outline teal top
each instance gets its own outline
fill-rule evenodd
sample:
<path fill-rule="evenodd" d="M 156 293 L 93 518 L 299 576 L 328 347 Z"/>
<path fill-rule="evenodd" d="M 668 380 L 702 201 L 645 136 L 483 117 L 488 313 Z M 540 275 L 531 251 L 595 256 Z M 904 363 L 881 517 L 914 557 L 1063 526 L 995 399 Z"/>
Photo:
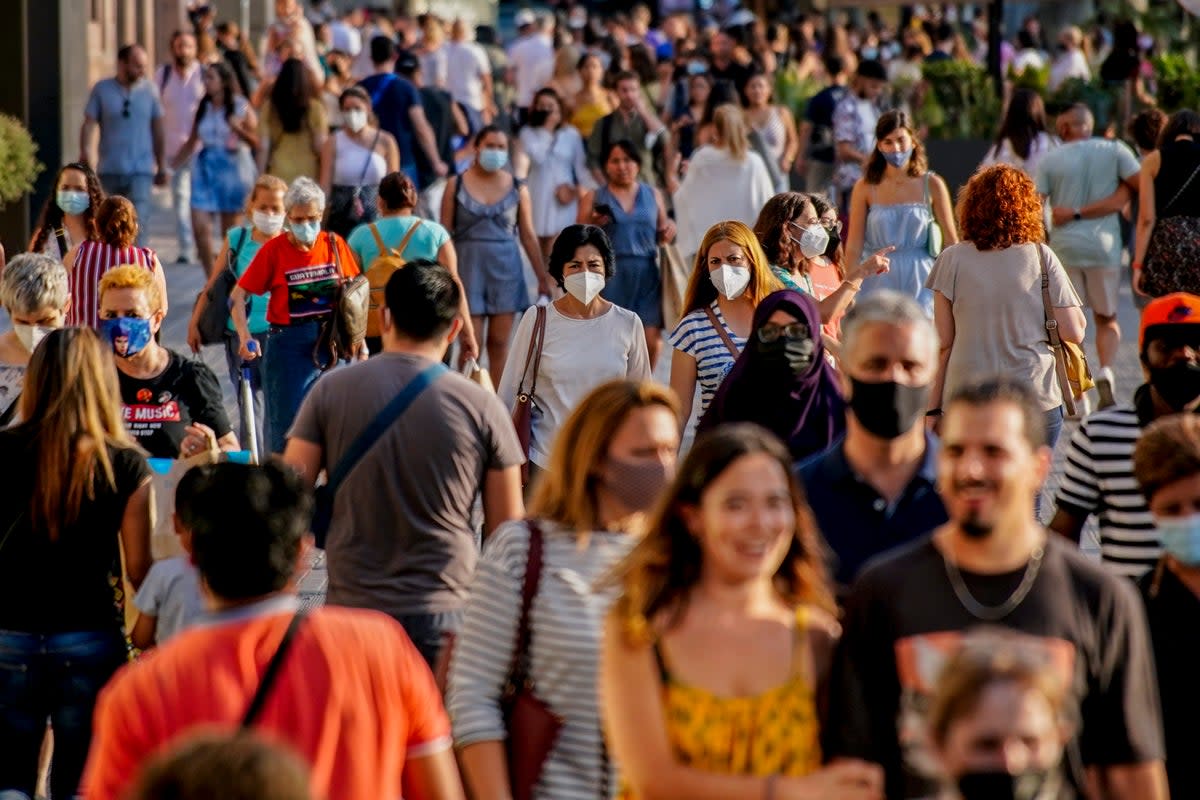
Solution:
<path fill-rule="evenodd" d="M 409 241 L 402 255 L 406 261 L 421 259 L 437 260 L 439 249 L 451 238 L 445 228 L 436 222 L 414 216 L 381 217 L 375 223 L 386 246 L 393 248 L 397 247 L 413 225 L 420 221 L 420 226 Z M 362 271 L 367 271 L 372 263 L 381 253 L 368 223 L 355 228 L 346 240 Z"/>
<path fill-rule="evenodd" d="M 810 276 L 805 273 L 803 277 L 805 282 L 804 286 L 798 283 L 789 271 L 779 266 L 772 265 L 771 268 L 774 274 L 786 288 L 806 294 L 815 296 L 813 290 L 812 282 Z"/>
<path fill-rule="evenodd" d="M 226 244 L 230 254 L 237 253 L 233 267 L 237 277 L 241 278 L 260 249 L 261 244 L 252 238 L 253 228 L 249 226 L 238 226 L 230 229 L 227 234 Z M 251 295 L 248 316 L 248 327 L 251 334 L 256 335 L 265 334 L 271 326 L 266 317 L 270 293 L 259 295 Z M 232 332 L 236 330 L 231 317 L 227 324 L 227 329 Z"/>

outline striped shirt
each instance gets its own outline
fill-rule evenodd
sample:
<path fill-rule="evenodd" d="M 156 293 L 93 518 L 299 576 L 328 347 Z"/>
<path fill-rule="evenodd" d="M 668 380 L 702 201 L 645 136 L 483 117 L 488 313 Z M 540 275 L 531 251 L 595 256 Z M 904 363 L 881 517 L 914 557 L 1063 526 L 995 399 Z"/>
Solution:
<path fill-rule="evenodd" d="M 67 318 L 67 326 L 97 328 L 99 323 L 99 282 L 106 272 L 123 265 L 136 265 L 155 271 L 156 255 L 152 249 L 144 247 L 131 247 L 119 248 L 97 241 L 86 241 L 79 244 L 74 263 L 69 272 L 69 286 L 72 302 Z"/>
<path fill-rule="evenodd" d="M 1137 578 L 1154 565 L 1163 551 L 1155 523 L 1134 475 L 1133 452 L 1142 429 L 1137 411 L 1133 405 L 1118 405 L 1087 416 L 1069 442 L 1065 468 L 1056 497 L 1057 505 L 1080 517 L 1096 514 L 1099 522 L 1102 559 L 1118 573 Z"/>
<path fill-rule="evenodd" d="M 720 385 L 735 363 L 735 359 L 724 340 L 703 309 L 697 309 L 684 316 L 669 337 L 669 342 L 673 348 L 694 358 L 697 363 L 697 379 L 701 388 L 701 404 L 695 415 L 696 420 L 702 418 Z M 740 353 L 745 347 L 746 339 L 738 336 L 729 328 L 718 302 L 714 300 L 711 307 L 718 320 Z"/>
<path fill-rule="evenodd" d="M 607 782 L 610 798 L 617 789 L 616 773 L 603 751 L 597 684 L 603 622 L 618 589 L 596 592 L 592 586 L 632 549 L 634 537 L 622 533 L 596 532 L 588 534 L 585 547 L 580 538 L 543 523 L 543 564 L 538 589 L 531 606 L 530 671 L 537 697 L 565 720 L 533 793 L 535 800 L 600 800 L 602 792 L 601 774 L 606 761 L 610 772 Z M 530 538 L 525 522 L 511 522 L 498 529 L 485 544 L 451 662 L 446 697 L 456 748 L 489 741 L 502 741 L 507 737 L 499 701 L 512 659 Z"/>

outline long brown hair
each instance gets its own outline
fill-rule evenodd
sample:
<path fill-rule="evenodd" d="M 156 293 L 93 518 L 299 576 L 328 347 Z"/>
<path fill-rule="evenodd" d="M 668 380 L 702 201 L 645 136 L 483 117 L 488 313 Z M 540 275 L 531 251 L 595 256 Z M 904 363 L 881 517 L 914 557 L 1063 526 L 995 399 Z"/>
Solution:
<path fill-rule="evenodd" d="M 613 437 L 631 413 L 637 409 L 661 406 L 678 418 L 679 404 L 672 392 L 657 383 L 616 380 L 601 385 L 587 395 L 577 406 L 556 436 L 548 466 L 536 486 L 530 505 L 530 515 L 552 521 L 578 533 L 583 533 L 601 529 L 596 493 L 597 469 L 604 464 Z"/>
<path fill-rule="evenodd" d="M 35 350 L 28 366 L 21 403 L 22 428 L 35 432 L 35 470 L 38 478 L 29 504 L 34 529 L 44 531 L 52 541 L 77 521 L 84 498 L 94 498 L 100 481 L 115 489 L 115 473 L 107 447 L 136 448 L 125 427 L 121 409 L 121 397 L 115 365 L 97 333 L 89 328 L 66 328 L 52 331 Z"/>
<path fill-rule="evenodd" d="M 835 608 L 830 591 L 818 531 L 802 488 L 792 471 L 792 460 L 785 446 L 766 430 L 749 422 L 722 426 L 699 437 L 676 473 L 675 478 L 649 523 L 646 535 L 613 574 L 624 590 L 612 612 L 630 643 L 640 644 L 653 640 L 657 634 L 653 621 L 666 613 L 669 626 L 678 622 L 702 571 L 702 549 L 684 520 L 683 509 L 698 506 L 705 491 L 734 461 L 749 455 L 764 454 L 778 462 L 788 481 L 795 517 L 795 531 L 785 557 L 773 576 L 774 588 L 782 599 L 792 605 L 813 604 L 832 612 Z"/>
<path fill-rule="evenodd" d="M 709 251 L 719 241 L 728 241 L 740 247 L 745 253 L 752 278 L 746 292 L 755 305 L 769 294 L 784 288 L 771 270 L 765 254 L 752 230 L 740 221 L 730 220 L 715 224 L 707 232 L 697 253 L 694 267 L 685 296 L 683 314 L 709 306 L 717 297 L 717 291 L 709 277 L 707 262 Z"/>
<path fill-rule="evenodd" d="M 95 241 L 99 236 L 96 220 L 96 214 L 105 196 L 103 189 L 98 177 L 89 165 L 79 162 L 71 162 L 60 168 L 54 182 L 52 190 L 46 200 L 40 213 L 33 238 L 28 248 L 30 252 L 41 252 L 50 236 L 55 235 L 57 230 L 63 227 L 65 214 L 57 204 L 57 189 L 64 173 L 68 170 L 78 171 L 84 175 L 86 188 L 89 198 L 89 205 L 82 215 L 84 226 L 88 240 Z M 65 252 L 60 255 L 65 258 Z"/>

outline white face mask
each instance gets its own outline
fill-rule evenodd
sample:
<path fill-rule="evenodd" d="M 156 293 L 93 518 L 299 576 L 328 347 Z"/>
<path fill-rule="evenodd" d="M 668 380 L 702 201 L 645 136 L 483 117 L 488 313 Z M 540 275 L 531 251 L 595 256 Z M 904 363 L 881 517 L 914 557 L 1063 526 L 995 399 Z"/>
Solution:
<path fill-rule="evenodd" d="M 27 351 L 32 354 L 40 342 L 54 329 L 37 325 L 30 325 L 18 323 L 13 323 L 12 328 L 18 340 Z"/>
<path fill-rule="evenodd" d="M 745 267 L 724 264 L 717 269 L 710 272 L 710 279 L 719 293 L 729 300 L 733 300 L 741 296 L 748 287 L 750 280 L 750 270 Z"/>
<path fill-rule="evenodd" d="M 346 126 L 351 132 L 357 133 L 367 126 L 368 118 L 367 111 L 360 109 L 352 109 L 343 112 L 343 119 Z"/>
<path fill-rule="evenodd" d="M 586 271 L 564 277 L 565 290 L 577 300 L 586 305 L 598 296 L 605 286 L 605 278 L 603 274 Z"/>
<path fill-rule="evenodd" d="M 815 258 L 824 254 L 829 242 L 829 233 L 823 226 L 818 223 L 804 229 L 797 243 L 803 256 L 808 259 Z"/>
<path fill-rule="evenodd" d="M 284 213 L 273 214 L 268 212 L 258 211 L 254 211 L 251 216 L 254 227 L 261 232 L 269 236 L 273 236 L 279 233 L 282 229 L 285 217 Z"/>

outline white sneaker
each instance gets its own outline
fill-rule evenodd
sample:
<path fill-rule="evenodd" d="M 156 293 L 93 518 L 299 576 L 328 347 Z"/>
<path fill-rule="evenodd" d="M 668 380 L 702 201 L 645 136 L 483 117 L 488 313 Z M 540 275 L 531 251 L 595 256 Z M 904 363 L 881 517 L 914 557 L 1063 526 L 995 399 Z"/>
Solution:
<path fill-rule="evenodd" d="M 1115 393 L 1115 378 L 1111 368 L 1106 366 L 1101 368 L 1095 381 L 1098 397 L 1098 408 L 1101 410 L 1116 404 Z"/>
<path fill-rule="evenodd" d="M 1074 398 L 1076 413 L 1073 419 L 1081 420 L 1092 413 L 1092 405 L 1089 394 L 1085 392 L 1080 397 Z"/>

